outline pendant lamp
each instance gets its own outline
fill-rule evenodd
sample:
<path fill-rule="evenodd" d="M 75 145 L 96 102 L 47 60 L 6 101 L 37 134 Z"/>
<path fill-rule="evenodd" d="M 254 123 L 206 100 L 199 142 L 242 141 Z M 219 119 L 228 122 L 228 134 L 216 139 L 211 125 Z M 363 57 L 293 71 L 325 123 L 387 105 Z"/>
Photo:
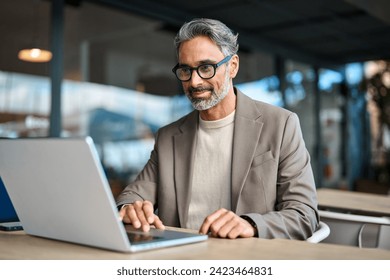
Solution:
<path fill-rule="evenodd" d="M 34 0 L 33 16 L 34 20 L 33 31 L 33 42 L 31 46 L 31 48 L 25 48 L 19 51 L 18 54 L 18 58 L 23 61 L 30 62 L 41 63 L 48 62 L 52 59 L 52 54 L 49 50 L 43 49 L 38 46 L 38 38 L 39 24 L 38 1 L 40 0 Z"/>

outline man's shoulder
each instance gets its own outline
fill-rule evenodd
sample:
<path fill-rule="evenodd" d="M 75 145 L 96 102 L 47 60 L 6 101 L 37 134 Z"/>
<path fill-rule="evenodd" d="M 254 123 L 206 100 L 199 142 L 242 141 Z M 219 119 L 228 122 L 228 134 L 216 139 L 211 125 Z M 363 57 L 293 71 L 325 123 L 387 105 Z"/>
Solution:
<path fill-rule="evenodd" d="M 191 112 L 168 124 L 159 128 L 159 133 L 164 132 L 169 133 L 176 133 L 183 125 L 185 123 L 189 120 L 192 119 L 196 119 L 197 117 L 197 113 L 195 110 Z"/>
<path fill-rule="evenodd" d="M 264 118 L 269 118 L 267 117 L 274 118 L 274 117 L 281 118 L 287 118 L 293 114 L 295 114 L 293 112 L 281 107 L 276 106 L 262 101 L 256 100 L 246 95 L 242 92 L 239 92 L 238 95 L 239 96 L 238 101 L 243 103 L 243 106 L 238 106 L 243 109 L 246 114 L 249 110 L 248 106 L 253 106 L 260 115 Z"/>
<path fill-rule="evenodd" d="M 282 107 L 278 107 L 278 106 L 267 103 L 260 101 L 254 100 L 254 101 L 261 112 L 265 115 L 273 116 L 277 116 L 285 118 L 287 118 L 295 113 Z"/>

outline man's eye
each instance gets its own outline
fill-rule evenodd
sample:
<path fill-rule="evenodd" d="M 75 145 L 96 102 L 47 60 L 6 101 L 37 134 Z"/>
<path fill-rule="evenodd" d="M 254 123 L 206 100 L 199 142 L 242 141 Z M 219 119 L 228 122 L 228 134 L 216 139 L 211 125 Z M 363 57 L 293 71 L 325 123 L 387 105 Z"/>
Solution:
<path fill-rule="evenodd" d="M 207 65 L 203 65 L 199 66 L 199 71 L 201 71 L 203 73 L 211 72 L 213 68 L 211 65 L 205 64 Z"/>
<path fill-rule="evenodd" d="M 187 68 L 182 67 L 184 68 L 179 68 L 179 71 L 183 74 L 187 74 L 191 71 L 189 70 L 191 69 Z"/>

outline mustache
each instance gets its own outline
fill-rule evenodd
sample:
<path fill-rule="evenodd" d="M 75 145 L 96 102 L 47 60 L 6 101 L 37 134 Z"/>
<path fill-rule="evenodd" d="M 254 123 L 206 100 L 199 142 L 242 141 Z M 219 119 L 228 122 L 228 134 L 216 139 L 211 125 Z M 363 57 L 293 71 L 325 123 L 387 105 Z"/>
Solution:
<path fill-rule="evenodd" d="M 211 87 L 191 87 L 191 85 L 188 89 L 188 93 L 192 94 L 193 93 L 201 92 L 206 91 L 213 91 L 213 88 Z"/>

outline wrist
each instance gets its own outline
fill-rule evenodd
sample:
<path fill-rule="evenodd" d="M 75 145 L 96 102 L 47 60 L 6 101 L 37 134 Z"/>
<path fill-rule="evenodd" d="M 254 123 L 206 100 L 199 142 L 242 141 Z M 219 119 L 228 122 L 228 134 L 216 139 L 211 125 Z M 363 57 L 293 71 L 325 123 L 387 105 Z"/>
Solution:
<path fill-rule="evenodd" d="M 246 216 L 241 216 L 241 218 L 248 222 L 252 227 L 254 231 L 254 237 L 258 237 L 258 229 L 257 225 L 250 217 Z"/>

